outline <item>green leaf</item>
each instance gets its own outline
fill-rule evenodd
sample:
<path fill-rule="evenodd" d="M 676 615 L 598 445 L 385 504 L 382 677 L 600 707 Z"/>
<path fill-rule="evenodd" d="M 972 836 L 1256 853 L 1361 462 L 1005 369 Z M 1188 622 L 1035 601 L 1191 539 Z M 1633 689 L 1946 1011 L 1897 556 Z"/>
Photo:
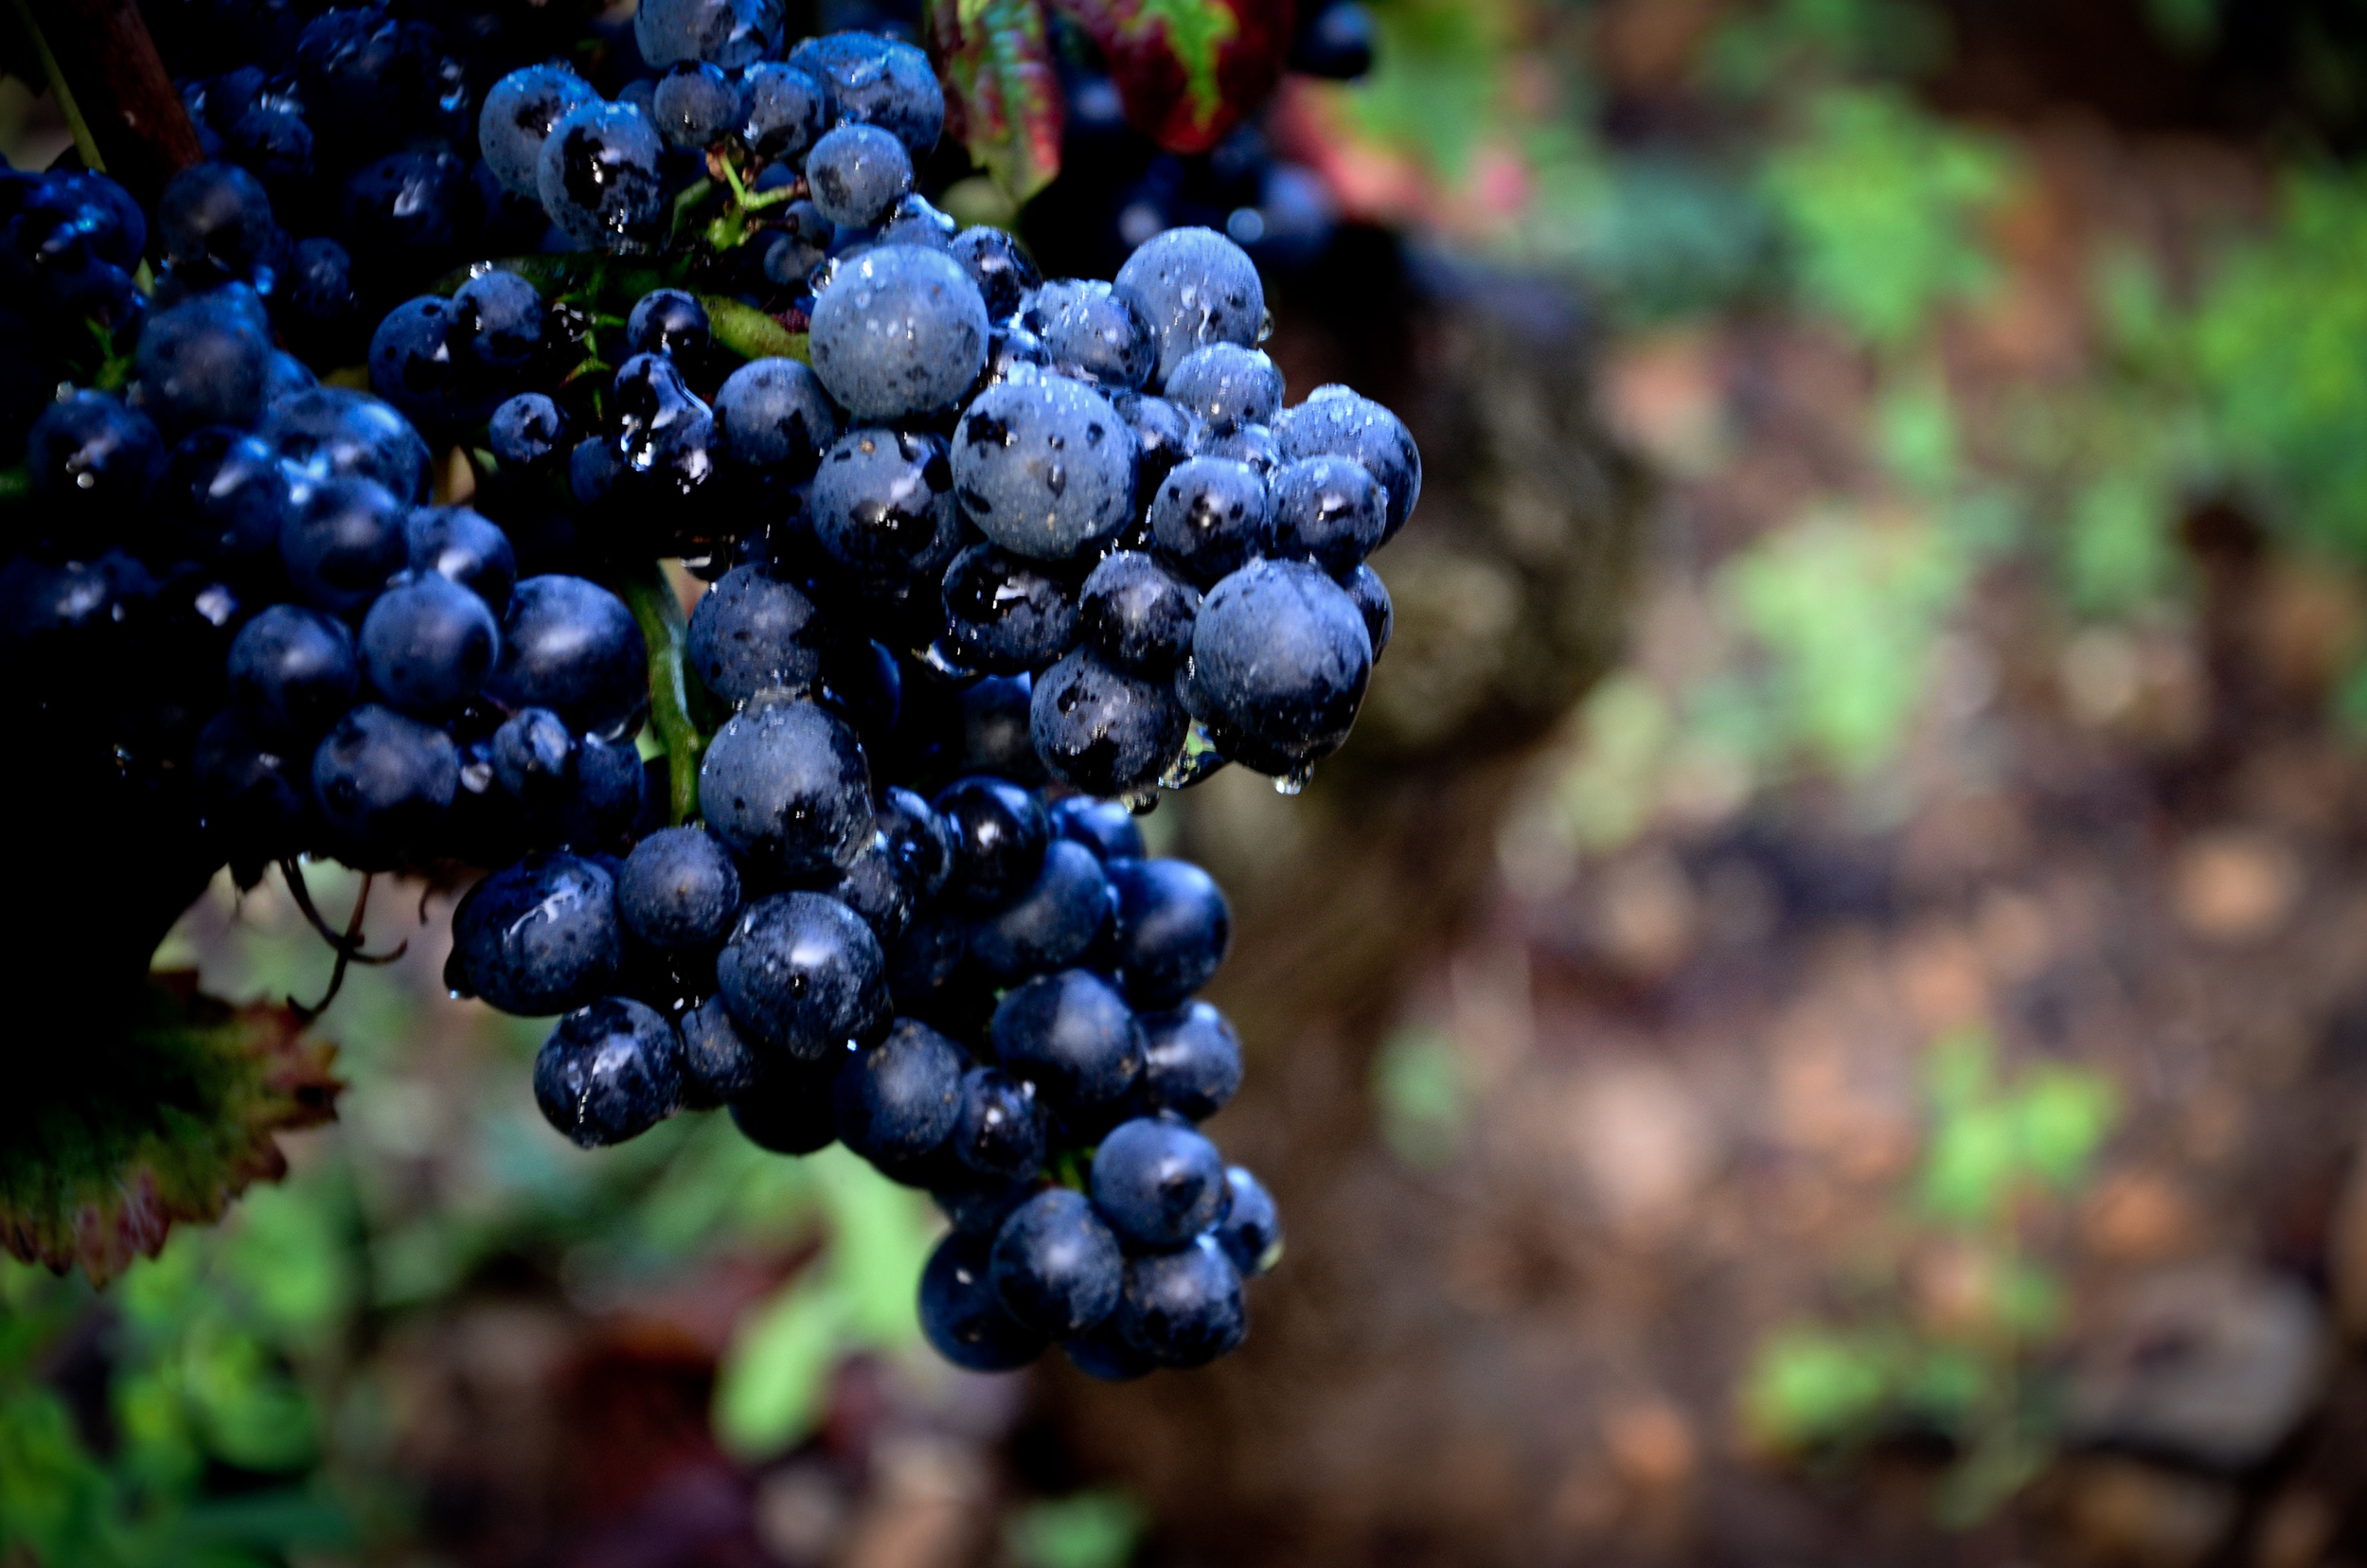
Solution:
<path fill-rule="evenodd" d="M 79 1264 L 95 1283 L 114 1276 L 138 1256 L 155 1256 L 175 1221 L 211 1221 L 254 1180 L 276 1180 L 287 1168 L 276 1134 L 332 1120 L 339 1083 L 330 1071 L 334 1047 L 301 1039 L 302 1025 L 288 1007 L 258 1003 L 236 1008 L 198 994 L 192 973 L 157 974 L 114 1021 L 100 1019 L 80 1039 L 47 1041 L 27 1061 L 0 1113 L 0 1241 L 12 1256 L 62 1272 Z"/>
<path fill-rule="evenodd" d="M 1052 62 L 1041 0 L 928 0 L 927 20 L 932 51 L 948 87 L 948 127 L 1014 202 L 1025 202 L 1059 173 L 1064 101 Z"/>
<path fill-rule="evenodd" d="M 707 311 L 716 341 L 745 359 L 786 358 L 810 363 L 807 333 L 792 331 L 776 318 L 759 310 L 725 296 L 703 294 L 698 299 Z"/>
<path fill-rule="evenodd" d="M 2119 1102 L 2110 1082 L 2092 1071 L 2060 1068 L 2035 1072 L 2021 1091 L 2018 1109 L 2022 1154 L 2035 1175 L 2059 1189 L 2073 1187 L 2084 1177 L 2096 1150 L 2117 1118 Z"/>

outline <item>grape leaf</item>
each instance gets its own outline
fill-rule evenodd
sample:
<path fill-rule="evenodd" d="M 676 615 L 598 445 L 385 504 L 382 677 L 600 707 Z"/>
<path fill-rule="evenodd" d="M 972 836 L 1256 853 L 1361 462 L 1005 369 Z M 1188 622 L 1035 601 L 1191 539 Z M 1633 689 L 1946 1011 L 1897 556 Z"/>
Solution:
<path fill-rule="evenodd" d="M 1292 30 L 1294 6 L 1286 0 L 1049 0 L 1091 37 L 1108 62 L 1131 122 L 1169 151 L 1185 153 L 1205 151 L 1269 98 L 1278 81 Z"/>
<path fill-rule="evenodd" d="M 72 1018 L 61 1007 L 46 1027 L 25 1030 L 0 1113 L 0 1245 L 16 1257 L 62 1272 L 79 1264 L 95 1283 L 104 1283 L 140 1256 L 155 1256 L 175 1221 L 210 1222 L 249 1183 L 280 1178 L 287 1168 L 276 1134 L 329 1122 L 342 1085 L 331 1072 L 334 1046 L 301 1039 L 302 1024 L 288 1007 L 260 1003 L 236 1007 L 198 993 L 193 972 L 155 974 L 112 1016 Z"/>
<path fill-rule="evenodd" d="M 948 130 L 961 137 L 975 159 L 1014 200 L 1023 203 L 1053 179 L 1059 169 L 1064 100 L 1051 61 L 1041 0 L 929 0 L 927 19 L 931 47 L 948 90 Z"/>

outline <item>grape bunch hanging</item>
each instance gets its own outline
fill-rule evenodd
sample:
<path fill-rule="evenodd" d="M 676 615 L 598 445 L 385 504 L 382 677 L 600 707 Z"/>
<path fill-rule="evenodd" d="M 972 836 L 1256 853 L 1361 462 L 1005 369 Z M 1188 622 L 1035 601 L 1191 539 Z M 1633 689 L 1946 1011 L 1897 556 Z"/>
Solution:
<path fill-rule="evenodd" d="M 947 107 L 926 54 L 868 33 L 783 43 L 775 11 L 752 0 L 642 0 L 632 51 L 650 67 L 604 94 L 566 63 L 517 62 L 474 97 L 433 28 L 383 7 L 288 18 L 253 62 L 181 84 L 206 151 L 145 210 L 100 173 L 0 177 L 0 256 L 27 310 L 0 321 L 0 385 L 27 458 L 0 588 L 20 717 L 251 882 L 320 856 L 368 871 L 490 866 L 454 910 L 450 985 L 509 1013 L 558 1019 L 534 1066 L 534 1096 L 555 1129 L 586 1148 L 629 1140 L 679 1111 L 723 1108 L 753 1142 L 792 1155 L 842 1142 L 895 1181 L 929 1190 L 952 1224 L 922 1275 L 919 1318 L 932 1344 L 965 1367 L 1010 1369 L 1059 1343 L 1086 1372 L 1114 1380 L 1211 1361 L 1244 1336 L 1243 1286 L 1281 1253 L 1272 1200 L 1197 1130 L 1239 1086 L 1239 1040 L 1198 991 L 1226 955 L 1230 911 L 1199 867 L 1147 854 L 1134 814 L 1231 762 L 1295 790 L 1347 734 L 1390 630 L 1389 596 L 1364 558 L 1401 527 L 1420 493 L 1419 454 L 1393 413 L 1342 386 L 1287 406 L 1255 265 L 1228 238 L 1189 226 L 1151 237 L 1108 280 L 1043 279 L 1008 233 L 958 226 L 914 189 Z M 438 271 L 504 240 L 522 255 Z"/>

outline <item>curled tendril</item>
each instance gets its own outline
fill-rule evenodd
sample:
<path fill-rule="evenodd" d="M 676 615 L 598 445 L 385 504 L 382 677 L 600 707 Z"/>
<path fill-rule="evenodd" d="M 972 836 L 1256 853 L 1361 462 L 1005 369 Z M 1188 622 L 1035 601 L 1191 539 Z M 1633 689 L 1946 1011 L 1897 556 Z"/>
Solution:
<path fill-rule="evenodd" d="M 290 1008 L 307 1023 L 323 1013 L 340 992 L 350 965 L 382 966 L 398 960 L 407 952 L 407 939 L 385 953 L 368 953 L 362 951 L 362 931 L 375 873 L 365 873 L 346 928 L 342 935 L 329 925 L 313 902 L 298 862 L 285 858 L 278 863 L 284 880 L 301 913 L 337 954 L 327 989 L 318 1003 L 308 1006 L 290 1000 Z"/>

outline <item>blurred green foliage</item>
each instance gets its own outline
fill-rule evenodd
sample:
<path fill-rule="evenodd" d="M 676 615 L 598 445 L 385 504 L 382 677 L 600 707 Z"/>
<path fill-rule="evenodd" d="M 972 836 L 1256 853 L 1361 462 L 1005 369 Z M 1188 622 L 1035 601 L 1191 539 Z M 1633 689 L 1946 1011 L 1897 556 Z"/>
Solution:
<path fill-rule="evenodd" d="M 1460 1148 L 1472 1099 L 1466 1079 L 1465 1056 L 1451 1037 L 1439 1030 L 1416 1025 L 1399 1029 L 1385 1039 L 1372 1065 L 1372 1087 L 1383 1139 L 1398 1157 L 1416 1167 L 1437 1167 L 1450 1161 Z"/>
<path fill-rule="evenodd" d="M 1016 1511 L 1006 1523 L 1004 1534 L 1005 1550 L 1015 1568 L 1121 1568 L 1130 1560 L 1149 1520 L 1141 1506 L 1125 1492 L 1106 1489 L 1080 1493 L 1068 1498 L 1037 1502 Z"/>
<path fill-rule="evenodd" d="M 1806 310 L 1828 316 L 1878 349 L 1897 349 L 1924 331 L 1937 311 L 1976 296 L 1992 283 L 1997 270 L 1980 233 L 1980 220 L 2007 189 L 2011 161 L 1990 141 L 1939 122 L 1895 91 L 1836 88 L 1806 102 L 1802 132 L 1776 146 L 1767 157 L 1761 183 L 1786 237 L 1798 297 Z"/>
<path fill-rule="evenodd" d="M 2076 1197 L 2117 1117 L 2118 1096 L 2109 1080 L 2089 1070 L 2042 1063 L 2007 1078 L 1986 1031 L 1967 1026 L 1933 1042 L 1924 1060 L 1925 1128 L 1917 1161 L 1898 1194 L 1897 1218 L 1879 1262 L 1860 1285 L 1849 1323 L 1793 1323 L 1772 1332 L 1754 1354 L 1739 1398 L 1744 1426 L 1756 1442 L 1776 1452 L 1842 1459 L 1884 1437 L 1925 1433 L 1948 1440 L 1957 1452 L 1934 1500 L 1943 1523 L 1965 1525 L 1984 1518 L 2037 1472 L 2053 1452 L 2054 1391 L 2035 1367 L 2035 1356 L 2061 1328 L 2066 1312 L 2064 1288 L 2052 1271 L 2024 1254 L 2020 1237 L 2031 1205 Z"/>

